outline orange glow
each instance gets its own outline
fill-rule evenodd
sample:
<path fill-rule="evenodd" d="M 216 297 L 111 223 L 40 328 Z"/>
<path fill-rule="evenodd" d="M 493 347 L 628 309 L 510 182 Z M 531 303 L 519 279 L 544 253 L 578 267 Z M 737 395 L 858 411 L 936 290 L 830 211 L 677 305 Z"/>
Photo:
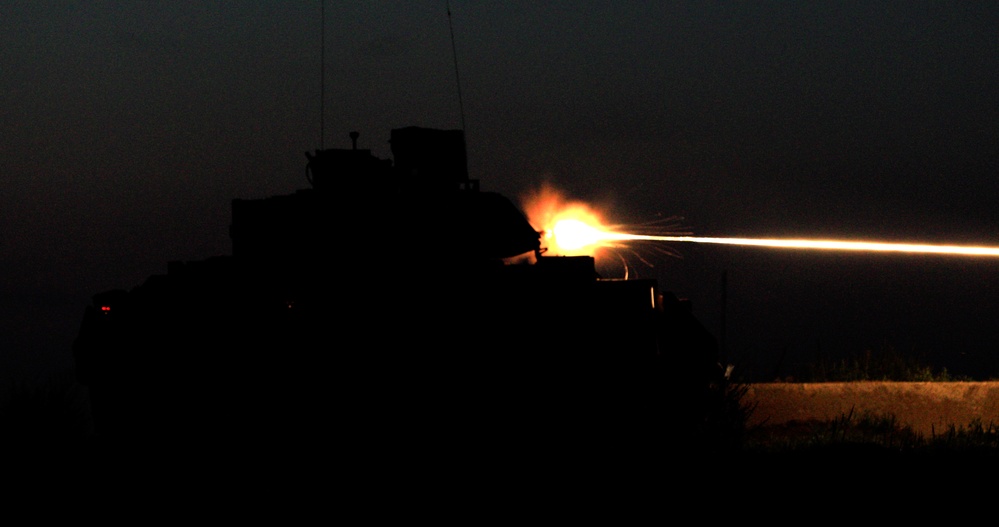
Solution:
<path fill-rule="evenodd" d="M 536 193 L 524 199 L 524 210 L 532 226 L 542 234 L 542 247 L 546 249 L 548 255 L 569 256 L 592 256 L 601 247 L 610 246 L 614 236 L 608 237 L 611 227 L 605 225 L 600 212 L 584 203 L 567 201 L 550 186 L 545 185 Z"/>

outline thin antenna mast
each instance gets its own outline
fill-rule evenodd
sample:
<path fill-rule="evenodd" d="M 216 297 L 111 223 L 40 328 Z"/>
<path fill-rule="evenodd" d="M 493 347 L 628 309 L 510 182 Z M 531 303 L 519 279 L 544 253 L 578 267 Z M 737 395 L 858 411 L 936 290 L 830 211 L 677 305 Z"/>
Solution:
<path fill-rule="evenodd" d="M 453 28 L 451 20 L 451 13 L 449 1 L 446 2 L 446 3 L 452 49 L 456 78 L 458 99 L 459 105 L 461 124 L 463 135 L 466 131 L 462 97 L 461 91 L 461 87 L 455 43 Z"/>
<path fill-rule="evenodd" d="M 325 31 L 326 27 L 325 20 L 325 0 L 320 0 L 321 4 L 321 93 L 320 97 L 321 101 L 320 116 L 320 149 L 325 149 L 325 76 Z"/>

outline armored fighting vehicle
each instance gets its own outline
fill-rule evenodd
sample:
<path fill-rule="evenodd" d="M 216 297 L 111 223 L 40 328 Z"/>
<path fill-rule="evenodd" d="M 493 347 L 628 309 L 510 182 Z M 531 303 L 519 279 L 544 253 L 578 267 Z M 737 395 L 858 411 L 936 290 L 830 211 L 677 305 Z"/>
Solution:
<path fill-rule="evenodd" d="M 564 444 L 598 436 L 655 437 L 667 404 L 672 421 L 693 410 L 696 393 L 717 376 L 717 350 L 712 336 L 692 316 L 689 305 L 651 280 L 604 279 L 596 272 L 593 257 L 546 256 L 541 235 L 507 197 L 482 190 L 468 175 L 463 131 L 410 127 L 390 131 L 391 161 L 358 148 L 358 134 L 351 133 L 352 146 L 306 152 L 307 187 L 289 195 L 232 200 L 231 255 L 168 264 L 166 274 L 154 275 L 132 289 L 98 293 L 87 308 L 74 349 L 79 380 L 89 387 L 97 435 L 130 443 L 165 438 L 175 442 L 265 443 L 327 445 L 334 439 L 388 452 L 483 451 L 484 445 Z"/>

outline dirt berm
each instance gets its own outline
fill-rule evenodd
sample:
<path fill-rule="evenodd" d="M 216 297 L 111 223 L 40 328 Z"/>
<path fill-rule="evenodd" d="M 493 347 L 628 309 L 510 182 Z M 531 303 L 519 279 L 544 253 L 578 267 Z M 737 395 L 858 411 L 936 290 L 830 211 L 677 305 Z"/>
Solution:
<path fill-rule="evenodd" d="M 864 382 L 815 383 L 769 383 L 748 385 L 743 401 L 754 408 L 750 415 L 748 425 L 777 425 L 795 421 L 830 421 L 851 415 L 856 419 L 866 414 L 878 417 L 894 416 L 899 426 L 910 426 L 914 431 L 926 435 L 940 434 L 952 427 L 965 427 L 977 419 L 985 426 L 999 425 L 999 382 Z"/>

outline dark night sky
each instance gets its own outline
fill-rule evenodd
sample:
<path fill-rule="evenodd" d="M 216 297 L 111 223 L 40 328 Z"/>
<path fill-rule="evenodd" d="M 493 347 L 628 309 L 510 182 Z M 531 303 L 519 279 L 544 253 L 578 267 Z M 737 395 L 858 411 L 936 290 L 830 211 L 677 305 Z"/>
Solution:
<path fill-rule="evenodd" d="M 684 226 L 699 236 L 818 237 L 997 245 L 999 133 L 999 4 L 992 2 L 497 2 L 453 0 L 451 7 L 472 178 L 516 200 L 545 182 L 604 209 L 615 223 L 642 223 L 664 216 L 682 216 Z M 92 293 L 135 286 L 173 260 L 196 260 L 232 251 L 228 236 L 231 199 L 268 197 L 306 187 L 304 152 L 320 146 L 349 148 L 348 131 L 360 131 L 359 146 L 387 159 L 389 130 L 410 125 L 459 129 L 462 123 L 445 2 L 371 2 L 349 7 L 327 4 L 324 90 L 320 2 L 221 2 L 0 1 L 0 125 L 0 270 L 0 348 L 5 378 L 31 376 L 69 363 L 69 346 Z M 638 247 L 653 268 L 632 257 L 632 274 L 659 278 L 662 287 L 692 299 L 699 318 L 720 335 L 722 272 L 728 275 L 725 345 L 731 360 L 771 368 L 834 353 L 892 346 L 903 352 L 928 353 L 949 369 L 999 374 L 999 261 L 958 257 L 813 253 L 688 244 L 671 247 L 682 259 Z M 344 274 L 362 268 L 357 256 L 342 248 Z M 371 211 L 361 211 L 346 229 L 362 228 Z"/>

